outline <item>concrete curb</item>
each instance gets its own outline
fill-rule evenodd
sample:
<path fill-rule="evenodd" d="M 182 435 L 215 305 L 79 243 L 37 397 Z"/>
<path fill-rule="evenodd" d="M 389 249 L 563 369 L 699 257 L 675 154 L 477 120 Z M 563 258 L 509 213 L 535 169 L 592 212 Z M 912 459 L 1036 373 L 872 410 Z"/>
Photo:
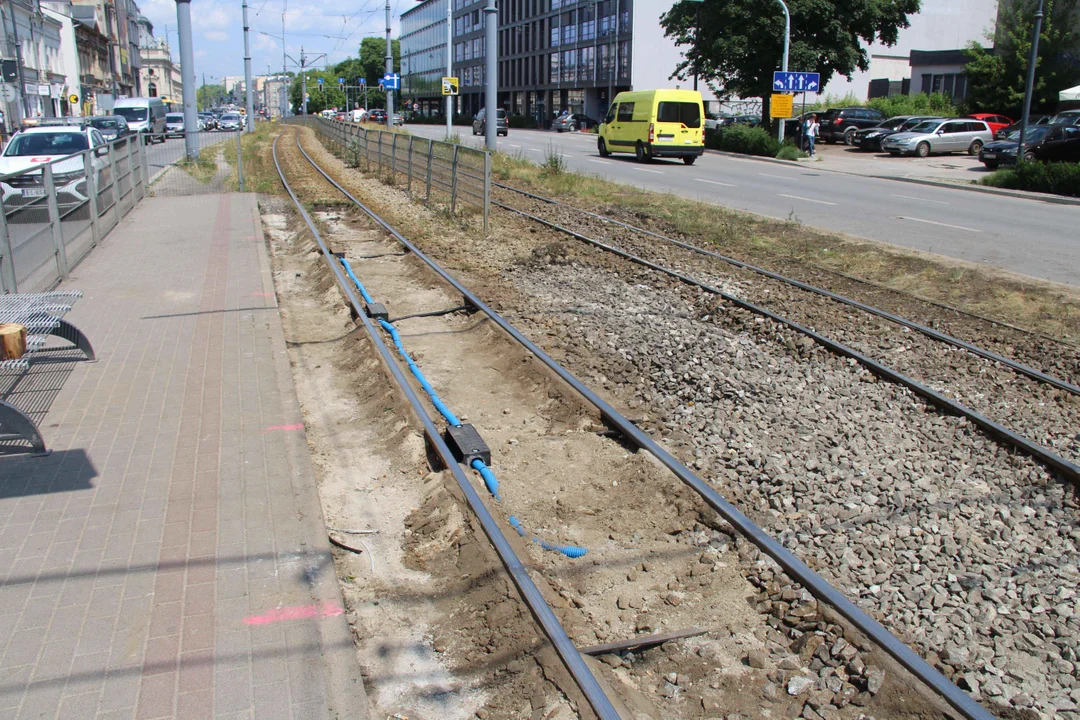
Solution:
<path fill-rule="evenodd" d="M 1000 196 L 1041 201 L 1053 204 L 1080 206 L 1080 199 L 1064 196 L 1026 191 L 1004 189 L 972 184 L 953 183 L 939 180 L 881 175 L 872 175 L 830 168 L 814 167 L 815 170 L 854 177 L 858 177 L 897 181 L 934 187 L 939 187 Z M 800 162 L 760 156 L 747 155 L 711 149 L 706 149 L 705 152 L 732 158 L 750 160 L 793 167 L 800 167 Z"/>

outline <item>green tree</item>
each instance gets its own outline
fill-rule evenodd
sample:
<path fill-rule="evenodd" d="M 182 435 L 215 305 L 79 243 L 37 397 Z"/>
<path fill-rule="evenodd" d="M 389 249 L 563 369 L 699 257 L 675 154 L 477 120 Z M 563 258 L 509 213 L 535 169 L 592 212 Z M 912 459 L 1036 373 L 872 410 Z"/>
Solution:
<path fill-rule="evenodd" d="M 992 50 L 973 43 L 965 50 L 969 59 L 966 68 L 968 83 L 967 109 L 971 111 L 1001 112 L 1019 118 L 1022 110 L 1037 0 L 1018 0 L 1001 11 L 996 36 L 988 36 L 988 40 L 995 41 Z M 1042 113 L 1051 112 L 1057 105 L 1059 91 L 1080 84 L 1080 36 L 1077 32 L 1077 0 L 1045 0 L 1043 25 L 1041 30 L 1031 108 L 1033 112 Z"/>
<path fill-rule="evenodd" d="M 695 74 L 720 90 L 719 94 L 763 98 L 764 120 L 769 120 L 768 97 L 772 90 L 772 74 L 781 68 L 783 50 L 784 18 L 779 4 L 768 0 L 706 0 L 699 2 L 681 0 L 659 19 L 667 36 L 684 49 L 685 59 L 671 76 L 685 79 Z M 890 46 L 896 43 L 899 30 L 909 25 L 908 16 L 919 11 L 920 0 L 788 0 L 791 17 L 789 69 L 820 73 L 823 85 L 835 75 L 851 76 L 855 71 L 868 69 L 870 60 L 865 45 L 877 41 Z"/>
<path fill-rule="evenodd" d="M 346 101 L 344 92 L 340 89 L 337 80 L 339 76 L 332 71 L 325 71 L 307 70 L 308 114 L 316 114 L 327 108 L 336 107 L 344 110 Z M 297 112 L 301 111 L 303 107 L 301 86 L 302 82 L 299 76 L 293 79 L 290 89 L 290 101 Z M 317 82 L 320 77 L 323 81 L 322 86 Z"/>
<path fill-rule="evenodd" d="M 220 105 L 226 95 L 225 89 L 223 85 L 204 85 L 197 88 L 197 106 L 201 109 L 208 109 Z"/>
<path fill-rule="evenodd" d="M 376 87 L 385 74 L 386 62 L 385 63 L 386 49 L 385 39 L 376 37 L 364 37 L 359 48 L 359 62 L 363 70 L 363 75 L 369 82 L 371 86 Z M 394 68 L 399 72 L 401 67 L 400 56 L 400 41 L 395 39 L 391 43 Z"/>

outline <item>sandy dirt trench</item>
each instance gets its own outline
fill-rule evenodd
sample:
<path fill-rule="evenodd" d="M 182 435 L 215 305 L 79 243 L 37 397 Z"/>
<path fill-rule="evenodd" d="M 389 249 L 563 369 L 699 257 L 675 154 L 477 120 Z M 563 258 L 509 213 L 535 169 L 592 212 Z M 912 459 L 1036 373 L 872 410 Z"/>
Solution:
<path fill-rule="evenodd" d="M 1080 529 L 1075 492 L 1029 459 L 1009 452 L 964 421 L 937 413 L 908 393 L 755 316 L 718 305 L 714 299 L 518 218 L 495 214 L 491 240 L 426 208 L 408 205 L 400 191 L 343 166 L 305 131 L 305 145 L 317 161 L 460 277 L 554 357 L 642 425 L 808 563 L 922 653 L 927 660 L 996 713 L 1028 718 L 1078 717 L 1080 643 Z M 766 570 L 756 608 L 786 621 L 793 647 L 818 633 L 802 634 L 784 597 L 791 582 Z M 809 662 L 818 688 L 834 670 L 817 656 Z"/>
<path fill-rule="evenodd" d="M 822 716 L 941 717 L 940 711 L 915 692 L 891 663 L 803 594 L 776 582 L 774 569 L 655 463 L 599 434 L 596 420 L 522 349 L 476 316 L 459 314 L 400 321 L 403 342 L 450 406 L 479 428 L 491 446 L 503 501 L 487 503 L 510 536 L 510 512 L 530 531 L 525 538 L 511 538 L 572 638 L 580 645 L 693 626 L 707 628 L 706 635 L 636 654 L 612 655 L 593 665 L 628 717 L 807 717 Z M 411 417 L 362 331 L 356 331 L 317 247 L 278 200 L 265 201 L 264 214 L 291 354 L 328 524 L 338 530 L 377 530 L 378 534 L 336 536 L 354 545 L 364 541 L 371 553 L 337 555 L 338 569 L 373 702 L 378 710 L 416 717 L 589 717 L 574 688 L 507 582 L 450 476 L 431 472 Z M 345 252 L 370 292 L 396 315 L 455 306 L 460 301 L 359 217 L 334 207 L 315 212 L 334 250 Z M 552 542 L 585 545 L 590 553 L 576 562 L 527 541 L 533 535 Z M 823 646 L 837 650 L 825 677 L 809 669 Z M 761 613 L 759 602 L 774 595 L 797 615 Z M 296 157 L 279 147 L 289 173 L 301 170 Z M 791 643 L 791 632 L 818 642 Z"/>
<path fill-rule="evenodd" d="M 780 314 L 844 344 L 952 398 L 1044 446 L 1072 462 L 1080 463 L 1080 396 L 1028 377 L 1003 365 L 933 339 L 921 333 L 832 300 L 676 246 L 563 207 L 555 206 L 503 190 L 501 195 L 514 207 L 664 266 Z M 1033 359 L 1034 366 L 1075 384 L 1080 376 L 1080 348 L 1043 341 L 1041 357 Z M 963 339 L 982 347 L 1001 345 L 997 338 L 1003 333 L 1018 334 L 998 327 L 992 332 L 967 331 Z M 1004 355 L 1014 355 L 1018 342 L 1025 348 L 1032 338 L 1015 337 Z M 938 315 L 954 315 L 933 307 L 929 321 L 932 325 Z"/>

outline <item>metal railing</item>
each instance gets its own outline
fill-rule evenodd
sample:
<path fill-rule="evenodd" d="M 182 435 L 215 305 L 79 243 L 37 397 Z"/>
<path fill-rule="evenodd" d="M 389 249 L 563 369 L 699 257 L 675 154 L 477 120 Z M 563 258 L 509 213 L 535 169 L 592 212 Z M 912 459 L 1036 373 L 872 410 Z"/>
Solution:
<path fill-rule="evenodd" d="M 96 148 L 28 168 L 21 172 L 0 176 L 2 195 L 0 217 L 0 292 L 42 292 L 55 287 L 147 193 L 149 183 L 145 148 L 137 136 L 128 136 Z"/>
<path fill-rule="evenodd" d="M 403 185 L 410 196 L 423 198 L 424 202 L 440 204 L 452 214 L 482 211 L 484 232 L 488 232 L 491 198 L 491 156 L 489 152 L 453 143 L 432 140 L 405 133 L 368 129 L 358 124 L 315 117 L 315 130 L 326 142 L 328 149 L 354 167 L 363 167 L 364 171 Z"/>

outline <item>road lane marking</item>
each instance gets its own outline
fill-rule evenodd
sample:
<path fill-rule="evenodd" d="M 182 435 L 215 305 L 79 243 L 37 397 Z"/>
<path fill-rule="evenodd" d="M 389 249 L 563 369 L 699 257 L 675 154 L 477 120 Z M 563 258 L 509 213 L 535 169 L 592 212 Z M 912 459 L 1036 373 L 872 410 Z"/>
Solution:
<path fill-rule="evenodd" d="M 662 171 L 648 169 L 642 168 L 634 168 L 639 171 L 652 173 L 657 174 L 664 174 L 664 172 Z"/>
<path fill-rule="evenodd" d="M 526 148 L 530 151 L 537 152 L 544 152 L 540 149 L 536 148 Z"/>
<path fill-rule="evenodd" d="M 832 206 L 838 205 L 834 202 L 818 200 L 800 196 L 785 194 L 777 194 L 781 197 L 784 197 L 794 199 L 815 203 Z"/>
<path fill-rule="evenodd" d="M 764 173 L 757 173 L 761 176 L 789 180 L 795 180 L 795 178 L 788 176 L 783 176 Z"/>
<path fill-rule="evenodd" d="M 726 187 L 737 187 L 736 185 L 722 182 L 709 180 L 705 179 L 701 179 L 701 182 Z"/>
<path fill-rule="evenodd" d="M 588 161 L 600 164 L 608 165 L 612 164 L 608 161 L 598 160 L 589 158 Z"/>
<path fill-rule="evenodd" d="M 509 144 L 509 147 L 519 148 L 523 146 L 520 145 L 514 144 Z"/>
<path fill-rule="evenodd" d="M 895 197 L 914 200 L 918 201 L 944 205 L 949 205 L 950 203 L 942 201 L 933 200 L 898 194 L 893 194 L 893 197 Z"/>
<path fill-rule="evenodd" d="M 897 216 L 898 219 L 907 220 L 930 224 L 956 229 L 976 233 L 982 232 L 981 230 L 967 227 L 918 218 L 906 216 Z"/>

